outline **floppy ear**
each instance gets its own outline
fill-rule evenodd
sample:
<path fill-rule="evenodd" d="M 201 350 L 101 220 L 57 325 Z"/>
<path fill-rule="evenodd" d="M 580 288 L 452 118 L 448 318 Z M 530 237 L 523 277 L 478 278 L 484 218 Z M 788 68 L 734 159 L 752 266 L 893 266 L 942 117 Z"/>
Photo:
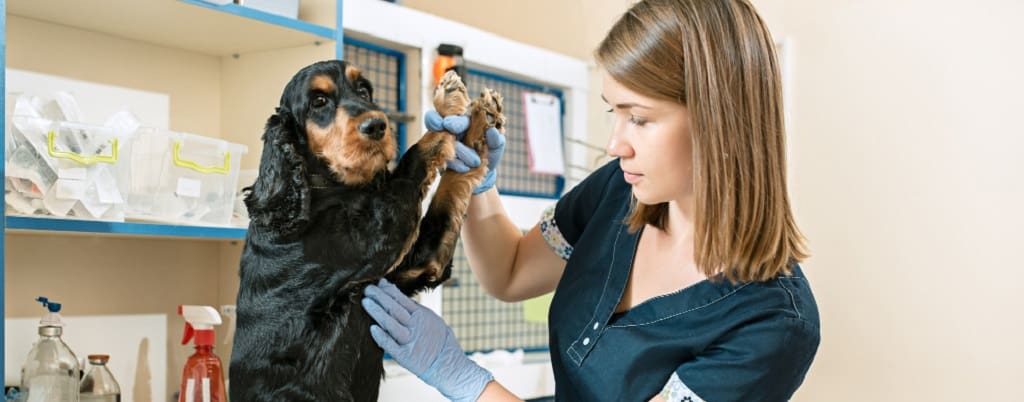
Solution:
<path fill-rule="evenodd" d="M 303 156 L 298 149 L 300 139 L 290 111 L 279 107 L 276 114 L 268 119 L 263 138 L 264 144 L 257 179 L 246 195 L 245 200 L 253 227 L 266 229 L 282 238 L 301 231 L 309 221 L 309 189 L 306 178 L 306 170 Z"/>

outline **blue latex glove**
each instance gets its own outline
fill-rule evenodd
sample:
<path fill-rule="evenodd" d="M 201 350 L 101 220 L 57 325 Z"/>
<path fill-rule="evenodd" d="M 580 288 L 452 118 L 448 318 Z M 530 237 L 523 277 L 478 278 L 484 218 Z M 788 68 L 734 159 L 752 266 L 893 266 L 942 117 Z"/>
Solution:
<path fill-rule="evenodd" d="M 488 149 L 487 157 L 489 169 L 480 185 L 473 190 L 473 194 L 478 194 L 492 188 L 496 182 L 496 168 L 505 150 L 505 136 L 492 126 L 485 133 Z M 469 116 L 449 116 L 442 118 L 436 110 L 429 110 L 425 115 L 425 125 L 429 131 L 447 131 L 456 135 L 458 140 L 462 140 L 469 125 Z M 458 141 L 456 148 L 456 158 L 448 162 L 449 169 L 460 173 L 464 173 L 480 165 L 480 160 L 475 151 Z"/>
<path fill-rule="evenodd" d="M 435 313 L 402 294 L 400 290 L 385 279 L 381 279 L 377 286 L 371 285 L 365 289 L 361 305 L 379 325 L 371 326 L 370 331 L 375 342 L 397 362 L 428 384 L 438 389 L 446 397 L 455 402 L 475 402 L 488 383 L 493 380 L 492 374 L 475 363 L 466 356 L 450 327 Z"/>

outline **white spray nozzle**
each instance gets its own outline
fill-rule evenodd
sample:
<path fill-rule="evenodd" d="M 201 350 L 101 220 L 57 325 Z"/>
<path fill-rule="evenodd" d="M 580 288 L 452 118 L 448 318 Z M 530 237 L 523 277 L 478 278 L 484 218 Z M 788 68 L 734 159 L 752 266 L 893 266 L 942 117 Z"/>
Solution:
<path fill-rule="evenodd" d="M 222 324 L 221 318 L 217 310 L 212 307 L 208 306 L 180 305 L 177 312 L 189 323 L 196 329 L 213 329 L 213 326 Z"/>
<path fill-rule="evenodd" d="M 213 327 L 222 323 L 221 318 L 217 311 L 213 307 L 207 306 L 179 305 L 178 310 L 178 314 L 183 316 L 186 321 L 186 327 L 182 344 L 187 344 L 195 335 L 198 330 L 200 334 L 207 333 L 206 336 L 201 336 L 197 338 L 197 344 L 213 345 Z"/>

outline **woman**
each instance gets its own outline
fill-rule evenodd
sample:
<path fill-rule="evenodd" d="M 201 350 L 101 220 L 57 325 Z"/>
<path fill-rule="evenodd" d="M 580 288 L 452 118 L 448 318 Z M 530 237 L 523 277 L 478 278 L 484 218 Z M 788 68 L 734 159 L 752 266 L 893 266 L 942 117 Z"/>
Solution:
<path fill-rule="evenodd" d="M 524 236 L 506 216 L 495 188 L 473 196 L 462 237 L 469 262 L 485 290 L 503 301 L 520 301 L 556 290 L 549 314 L 550 348 L 558 401 L 779 401 L 789 399 L 803 380 L 820 340 L 818 312 L 809 285 L 797 264 L 808 255 L 790 209 L 786 186 L 785 149 L 779 67 L 769 31 L 748 0 L 645 0 L 636 4 L 615 24 L 597 50 L 596 59 L 605 71 L 602 94 L 616 120 L 606 151 L 616 159 L 596 171 L 566 195 Z M 377 342 L 400 363 L 455 401 L 493 401 L 518 400 L 464 355 L 447 324 L 384 282 L 368 288 L 363 304 L 380 325 L 370 328 Z"/>

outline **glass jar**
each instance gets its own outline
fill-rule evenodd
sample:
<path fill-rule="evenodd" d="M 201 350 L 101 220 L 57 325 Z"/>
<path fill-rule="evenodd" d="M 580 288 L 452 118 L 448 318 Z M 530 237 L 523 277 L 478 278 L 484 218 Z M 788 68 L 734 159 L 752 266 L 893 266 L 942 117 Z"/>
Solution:
<path fill-rule="evenodd" d="M 87 373 L 80 383 L 80 402 L 120 402 L 121 396 L 119 385 L 106 365 L 109 360 L 109 355 L 88 355 L 89 368 Z"/>

